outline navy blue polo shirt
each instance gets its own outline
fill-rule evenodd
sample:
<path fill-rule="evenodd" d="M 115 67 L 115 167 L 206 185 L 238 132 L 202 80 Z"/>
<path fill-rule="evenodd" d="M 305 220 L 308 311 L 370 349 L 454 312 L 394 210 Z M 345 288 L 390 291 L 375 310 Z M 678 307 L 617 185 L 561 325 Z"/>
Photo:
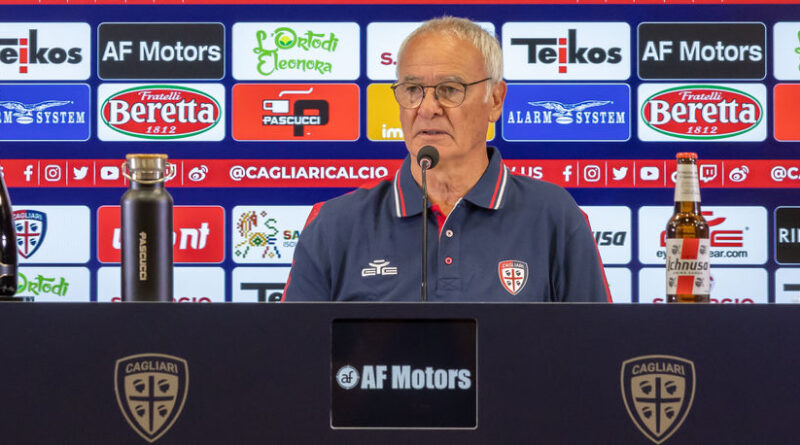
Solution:
<path fill-rule="evenodd" d="M 428 232 L 428 301 L 496 302 L 610 301 L 595 242 L 585 217 L 567 191 L 557 185 L 511 174 L 495 148 L 488 147 L 489 165 L 475 186 L 460 200 L 446 218 L 429 211 Z M 421 218 L 422 192 L 411 174 L 409 156 L 391 181 L 386 180 L 371 188 L 361 188 L 315 207 L 295 251 L 292 269 L 283 297 L 284 301 L 419 301 L 421 276 Z"/>

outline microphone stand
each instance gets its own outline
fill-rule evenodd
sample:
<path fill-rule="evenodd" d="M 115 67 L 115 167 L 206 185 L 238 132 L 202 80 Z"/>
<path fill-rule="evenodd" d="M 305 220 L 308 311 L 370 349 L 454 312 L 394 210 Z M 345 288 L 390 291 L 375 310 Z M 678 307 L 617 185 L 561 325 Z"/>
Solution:
<path fill-rule="evenodd" d="M 422 202 L 422 268 L 421 295 L 421 302 L 427 302 L 427 236 L 428 208 L 427 186 L 426 179 L 426 173 L 431 164 L 430 160 L 424 157 L 420 162 L 421 169 L 422 191 L 423 195 Z"/>

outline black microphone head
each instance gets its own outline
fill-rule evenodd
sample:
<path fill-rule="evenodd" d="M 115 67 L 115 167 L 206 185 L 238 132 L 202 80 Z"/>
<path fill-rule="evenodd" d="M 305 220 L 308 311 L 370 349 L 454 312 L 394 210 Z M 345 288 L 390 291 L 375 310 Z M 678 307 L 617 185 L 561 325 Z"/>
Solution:
<path fill-rule="evenodd" d="M 438 150 L 434 147 L 430 145 L 422 146 L 417 155 L 417 161 L 420 165 L 423 159 L 427 159 L 430 163 L 428 169 L 434 168 L 438 163 L 439 159 L 439 155 Z"/>

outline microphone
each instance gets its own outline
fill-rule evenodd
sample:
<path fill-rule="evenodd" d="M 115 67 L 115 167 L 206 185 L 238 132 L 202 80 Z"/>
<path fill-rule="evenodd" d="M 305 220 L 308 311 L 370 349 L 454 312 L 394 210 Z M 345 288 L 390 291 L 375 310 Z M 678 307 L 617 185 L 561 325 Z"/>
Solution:
<path fill-rule="evenodd" d="M 438 164 L 439 158 L 439 154 L 437 149 L 429 144 L 420 149 L 417 155 L 417 162 L 421 169 L 422 191 L 423 195 L 422 204 L 422 268 L 421 295 L 421 301 L 427 302 L 427 235 L 428 213 L 428 204 L 427 191 L 426 174 L 427 170 L 433 168 Z"/>

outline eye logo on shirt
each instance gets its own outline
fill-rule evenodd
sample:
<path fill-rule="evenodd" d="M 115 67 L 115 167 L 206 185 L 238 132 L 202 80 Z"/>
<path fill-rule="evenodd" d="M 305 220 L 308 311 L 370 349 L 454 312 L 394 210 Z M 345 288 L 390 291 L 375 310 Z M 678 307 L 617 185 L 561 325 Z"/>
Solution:
<path fill-rule="evenodd" d="M 397 275 L 398 273 L 397 267 L 393 266 L 389 267 L 390 262 L 384 259 L 376 259 L 369 263 L 369 267 L 363 268 L 361 272 L 361 277 L 384 275 Z"/>
<path fill-rule="evenodd" d="M 501 283 L 508 292 L 513 295 L 517 295 L 526 285 L 529 275 L 529 268 L 526 262 L 515 260 L 505 260 L 498 263 L 498 272 Z"/>

